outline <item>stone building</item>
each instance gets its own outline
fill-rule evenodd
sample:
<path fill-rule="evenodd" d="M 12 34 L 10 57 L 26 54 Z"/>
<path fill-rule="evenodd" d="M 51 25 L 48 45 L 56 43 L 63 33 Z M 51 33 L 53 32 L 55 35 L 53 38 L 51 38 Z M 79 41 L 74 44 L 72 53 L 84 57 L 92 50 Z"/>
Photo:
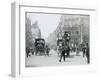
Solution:
<path fill-rule="evenodd" d="M 70 38 L 71 36 L 70 45 L 76 46 L 82 43 L 83 42 L 89 42 L 89 16 L 81 15 L 63 15 L 60 19 L 60 21 L 56 31 L 59 33 L 61 33 L 63 36 L 63 32 L 66 31 L 70 32 Z"/>

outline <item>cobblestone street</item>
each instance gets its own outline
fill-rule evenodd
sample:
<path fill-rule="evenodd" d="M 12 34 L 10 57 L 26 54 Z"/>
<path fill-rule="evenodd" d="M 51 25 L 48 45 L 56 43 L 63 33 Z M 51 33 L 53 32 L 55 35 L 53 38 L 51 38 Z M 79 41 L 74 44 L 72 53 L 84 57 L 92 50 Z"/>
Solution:
<path fill-rule="evenodd" d="M 37 55 L 36 57 L 36 55 L 32 55 L 27 58 L 27 62 L 26 66 L 29 67 L 34 67 L 47 66 L 57 66 L 70 65 L 82 65 L 87 64 L 86 57 L 83 58 L 82 52 L 80 52 L 79 55 L 76 55 L 76 53 L 70 53 L 70 57 L 65 59 L 67 60 L 64 62 L 62 58 L 62 62 L 59 62 L 59 58 L 61 57 L 57 57 L 59 56 L 53 53 L 54 54 L 50 54 L 50 56 L 46 56 L 42 55 L 41 56 Z"/>

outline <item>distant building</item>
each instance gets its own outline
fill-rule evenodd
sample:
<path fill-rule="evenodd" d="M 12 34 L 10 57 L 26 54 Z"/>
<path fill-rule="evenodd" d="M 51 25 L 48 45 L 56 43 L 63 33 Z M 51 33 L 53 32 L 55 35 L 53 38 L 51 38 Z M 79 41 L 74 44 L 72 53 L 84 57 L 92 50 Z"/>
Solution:
<path fill-rule="evenodd" d="M 34 24 L 32 24 L 31 28 L 31 32 L 33 41 L 37 38 L 41 38 L 41 33 L 40 29 L 38 25 L 38 24 L 37 20 Z"/>
<path fill-rule="evenodd" d="M 57 28 L 58 33 L 62 33 L 63 36 L 63 32 L 66 31 L 70 32 L 70 38 L 71 36 L 70 44 L 76 46 L 80 44 L 85 41 L 85 42 L 89 42 L 89 16 L 74 15 L 63 15 L 60 20 L 60 22 Z"/>
<path fill-rule="evenodd" d="M 31 25 L 31 21 L 30 18 L 26 18 L 26 47 L 32 48 L 34 51 L 34 45 L 36 37 L 37 38 L 41 38 L 41 33 L 37 22 L 35 22 L 35 23 Z"/>
<path fill-rule="evenodd" d="M 31 30 L 31 23 L 30 18 L 26 18 L 26 31 L 25 29 L 26 33 L 25 35 L 26 37 L 26 47 L 30 47 L 32 41 Z"/>

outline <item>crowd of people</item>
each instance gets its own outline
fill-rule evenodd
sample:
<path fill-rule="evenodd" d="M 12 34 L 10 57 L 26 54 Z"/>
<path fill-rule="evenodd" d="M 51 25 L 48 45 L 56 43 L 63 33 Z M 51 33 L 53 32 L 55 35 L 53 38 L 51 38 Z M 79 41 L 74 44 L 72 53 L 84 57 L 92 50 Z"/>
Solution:
<path fill-rule="evenodd" d="M 76 48 L 74 49 L 73 47 L 73 51 L 71 47 L 67 45 L 68 46 L 64 46 L 64 45 L 63 41 L 62 44 L 61 42 L 59 47 L 58 45 L 57 53 L 59 57 L 59 62 L 61 62 L 63 60 L 65 63 L 66 58 L 69 58 L 72 52 L 75 52 L 77 56 L 81 51 L 83 54 L 83 58 L 86 57 L 88 65 L 90 62 L 90 57 L 89 44 L 87 43 L 83 44 L 83 47 L 82 45 L 81 49 Z M 43 55 L 47 56 L 50 56 L 50 50 L 49 46 L 46 45 L 45 48 L 45 54 Z M 29 54 L 30 52 L 33 56 L 35 52 L 31 49 L 26 48 L 27 57 L 31 55 Z"/>
<path fill-rule="evenodd" d="M 83 57 L 86 57 L 88 65 L 90 62 L 90 58 L 89 45 L 88 43 L 84 43 L 82 47 L 81 48 L 80 50 L 78 47 L 74 49 L 76 50 L 72 50 L 72 48 L 67 45 L 68 46 L 64 46 L 64 43 L 62 41 L 61 46 L 58 47 L 58 54 L 60 54 L 60 57 L 59 62 L 61 62 L 63 58 L 63 61 L 65 61 L 65 58 L 70 57 L 70 53 L 73 51 L 77 53 L 75 54 L 78 55 L 80 51 L 81 52 L 83 53 Z"/>
<path fill-rule="evenodd" d="M 82 46 L 76 46 L 72 47 L 68 44 L 70 44 L 70 35 L 67 33 L 69 32 L 65 32 L 63 36 L 63 38 L 61 35 L 57 41 L 57 53 L 60 58 L 59 61 L 60 63 L 62 60 L 62 58 L 64 62 L 66 58 L 70 57 L 70 53 L 73 52 L 75 52 L 77 56 L 78 54 L 79 56 L 79 52 L 82 52 L 83 53 L 83 57 L 86 57 L 88 65 L 90 62 L 90 56 L 89 47 L 89 43 L 88 42 L 84 42 L 80 45 Z M 41 52 L 42 53 L 46 56 L 49 56 L 50 48 L 47 44 L 46 46 L 45 40 L 40 38 L 35 40 L 37 40 L 35 43 L 35 47 L 36 48 L 32 49 L 28 47 L 26 47 L 26 53 L 28 58 L 30 52 L 31 54 L 32 52 L 32 55 L 36 54 L 36 56 L 39 52 L 39 56 Z"/>

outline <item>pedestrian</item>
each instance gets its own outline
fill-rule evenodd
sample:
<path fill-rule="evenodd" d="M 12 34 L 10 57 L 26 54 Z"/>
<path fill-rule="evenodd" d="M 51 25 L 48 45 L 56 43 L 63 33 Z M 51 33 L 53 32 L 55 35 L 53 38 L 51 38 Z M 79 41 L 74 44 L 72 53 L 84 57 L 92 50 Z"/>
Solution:
<path fill-rule="evenodd" d="M 86 48 L 84 44 L 82 48 L 83 56 L 83 58 L 86 54 Z"/>
<path fill-rule="evenodd" d="M 88 43 L 86 43 L 86 55 L 88 65 L 90 62 L 90 58 L 89 47 Z"/>
<path fill-rule="evenodd" d="M 67 53 L 66 57 L 69 57 L 70 55 L 70 48 L 67 44 L 65 51 L 66 55 Z"/>
<path fill-rule="evenodd" d="M 60 44 L 58 47 L 57 45 L 57 49 L 58 57 L 59 57 L 62 51 Z"/>
<path fill-rule="evenodd" d="M 46 55 L 49 56 L 49 53 L 50 49 L 46 44 Z"/>
<path fill-rule="evenodd" d="M 30 54 L 29 56 L 30 51 L 29 47 L 26 47 L 26 51 L 27 57 L 30 56 Z"/>
<path fill-rule="evenodd" d="M 62 49 L 59 62 L 61 62 L 62 59 L 62 57 L 65 63 L 65 48 L 62 42 Z"/>
<path fill-rule="evenodd" d="M 76 54 L 78 57 L 79 53 L 79 47 L 76 47 Z"/>

